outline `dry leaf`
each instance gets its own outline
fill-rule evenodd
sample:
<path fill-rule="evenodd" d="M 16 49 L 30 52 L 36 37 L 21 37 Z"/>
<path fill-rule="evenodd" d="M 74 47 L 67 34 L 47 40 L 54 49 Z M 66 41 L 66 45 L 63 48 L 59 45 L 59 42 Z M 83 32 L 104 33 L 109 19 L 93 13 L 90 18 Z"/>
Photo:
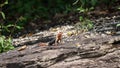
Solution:
<path fill-rule="evenodd" d="M 78 43 L 74 44 L 78 47 L 82 46 Z"/>
<path fill-rule="evenodd" d="M 74 33 L 70 31 L 68 33 L 67 31 L 67 36 L 71 36 L 75 34 Z"/>
<path fill-rule="evenodd" d="M 105 33 L 109 35 L 113 35 L 117 33 L 114 31 L 106 31 Z"/>
<path fill-rule="evenodd" d="M 25 45 L 23 46 L 19 48 L 18 47 L 18 51 L 21 51 L 26 49 L 28 47 Z"/>
<path fill-rule="evenodd" d="M 90 38 L 90 35 L 84 35 L 85 38 Z"/>
<path fill-rule="evenodd" d="M 51 28 L 50 31 L 55 32 L 59 30 L 56 28 Z"/>
<path fill-rule="evenodd" d="M 109 35 L 111 35 L 111 33 L 113 32 L 109 31 L 104 32 Z"/>

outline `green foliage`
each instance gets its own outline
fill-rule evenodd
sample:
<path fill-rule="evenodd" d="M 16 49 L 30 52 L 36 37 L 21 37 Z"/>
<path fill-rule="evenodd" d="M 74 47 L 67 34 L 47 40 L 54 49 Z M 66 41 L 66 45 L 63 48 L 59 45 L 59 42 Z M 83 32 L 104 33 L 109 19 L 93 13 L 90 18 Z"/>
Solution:
<path fill-rule="evenodd" d="M 8 0 L 5 0 L 5 2 L 0 4 L 1 9 L 4 5 L 8 4 Z"/>
<path fill-rule="evenodd" d="M 98 4 L 98 0 L 81 0 L 77 1 L 76 5 L 78 2 L 79 7 L 76 9 L 79 10 L 81 12 L 87 12 L 94 9 L 94 7 Z"/>
<path fill-rule="evenodd" d="M 3 8 L 5 14 L 2 14 L 3 17 L 6 17 L 7 23 L 4 24 L 6 25 L 10 25 L 8 24 L 13 25 L 16 23 L 18 23 L 15 25 L 23 28 L 23 26 L 24 26 L 32 21 L 33 22 L 37 20 L 52 19 L 53 16 L 57 13 L 68 13 L 74 9 L 72 5 L 72 2 L 73 4 L 74 0 L 69 1 L 65 0 L 30 0 L 32 1 L 28 0 L 9 0 L 9 3 L 5 6 Z M 20 31 L 16 29 L 15 32 Z"/>
<path fill-rule="evenodd" d="M 14 27 L 18 29 L 22 29 L 22 27 L 16 25 L 10 24 L 6 25 L 0 25 L 0 31 L 1 33 L 6 32 L 7 33 L 11 32 L 11 29 L 9 29 Z"/>
<path fill-rule="evenodd" d="M 68 13 L 73 11 L 77 9 L 78 10 L 81 12 L 85 12 L 85 13 L 89 11 L 94 9 L 94 7 L 95 7 L 102 4 L 108 4 L 108 5 L 113 3 L 118 0 L 111 0 L 109 3 L 109 0 L 99 0 L 101 1 L 95 0 L 68 0 L 70 1 L 66 0 L 30 0 L 32 1 L 28 0 L 9 0 L 9 2 L 7 6 L 6 8 L 5 6 L 4 12 L 5 14 L 3 16 L 6 14 L 6 15 L 8 22 L 15 24 L 13 23 L 20 17 L 22 17 L 26 19 L 25 21 L 23 20 L 24 21 L 20 21 L 19 20 L 17 25 L 19 24 L 22 26 L 32 21 L 39 19 L 50 19 L 57 13 Z M 22 22 L 22 25 L 21 24 L 21 22 Z M 12 21 L 11 19 L 12 17 Z"/>
<path fill-rule="evenodd" d="M 118 0 L 111 0 L 109 3 L 109 0 L 99 0 L 101 1 L 95 0 L 75 0 L 77 1 L 72 4 L 77 5 L 79 5 L 79 7 L 77 7 L 77 10 L 80 12 L 87 14 L 87 12 L 92 11 L 90 10 L 94 10 L 94 8 L 98 6 L 101 7 L 101 5 L 104 6 L 106 5 L 106 7 L 108 7 L 117 1 Z M 86 16 L 86 18 L 82 18 L 84 17 L 82 16 L 79 17 L 80 22 L 76 24 L 75 23 L 75 27 L 79 30 L 87 31 L 93 28 L 93 24 L 91 20 L 90 22 L 89 18 L 88 20 Z M 101 8 L 105 9 L 103 7 Z"/>
<path fill-rule="evenodd" d="M 83 18 L 82 16 L 78 19 L 81 21 L 75 24 L 75 28 L 78 30 L 84 31 L 88 31 L 92 29 L 93 27 L 93 22 L 86 18 Z"/>
<path fill-rule="evenodd" d="M 91 10 L 93 10 L 96 6 L 100 6 L 98 7 L 103 6 L 104 6 L 108 7 L 116 2 L 118 0 L 110 0 L 112 1 L 108 0 L 99 0 L 101 1 L 97 0 L 75 0 L 77 1 L 73 4 L 75 5 L 76 4 L 80 6 L 76 9 L 80 11 L 78 12 L 82 12 L 85 13 Z"/>
<path fill-rule="evenodd" d="M 117 24 L 116 27 L 120 27 L 120 24 Z"/>
<path fill-rule="evenodd" d="M 7 0 L 1 4 L 0 3 L 0 7 L 4 8 L 2 10 L 4 11 L 0 11 L 1 14 L 3 19 L 7 20 L 8 23 L 5 23 L 5 25 L 15 25 L 13 24 L 17 25 L 15 26 L 19 28 L 18 30 L 24 26 L 26 24 L 31 22 L 32 21 L 40 19 L 40 20 L 43 19 L 41 20 L 46 19 L 50 19 L 57 13 L 67 13 L 71 12 L 75 10 L 78 10 L 80 12 L 86 13 L 91 10 L 92 10 L 97 6 L 104 5 L 102 4 L 107 5 L 108 5 L 108 6 L 116 2 L 117 1 L 119 0 L 111 0 L 109 3 L 109 0 L 99 0 L 101 1 L 97 0 L 68 0 L 70 1 L 66 0 L 9 0 L 9 3 L 8 0 Z M 14 27 L 12 26 L 8 28 Z M 17 23 L 16 21 L 17 19 Z M 17 24 L 15 24 L 16 22 Z"/>
<path fill-rule="evenodd" d="M 2 21 L 0 24 L 0 53 L 8 51 L 14 49 L 14 46 L 12 45 L 12 41 L 11 37 L 6 38 L 3 34 L 2 36 L 2 33 L 7 32 L 11 32 L 7 29 L 9 28 L 15 25 L 8 24 L 10 25 L 4 25 L 4 23 Z M 7 4 L 8 4 L 8 0 L 4 1 L 6 2 L 0 3 L 0 9 L 1 9 Z M 1 10 L 0 10 L 0 14 L 1 14 L 3 20 L 7 19 L 6 18 L 5 13 Z M 0 20 L 1 20 L 1 19 L 0 18 Z"/>
<path fill-rule="evenodd" d="M 6 39 L 5 36 L 0 36 L 0 53 L 8 51 L 14 49 L 13 45 L 12 44 L 12 39 L 10 38 Z"/>
<path fill-rule="evenodd" d="M 1 13 L 3 19 L 6 19 L 4 12 L 1 11 L 0 13 Z"/>
<path fill-rule="evenodd" d="M 0 52 L 7 51 L 5 50 L 11 49 L 11 41 L 7 41 L 11 39 L 8 38 L 7 40 L 4 36 L 6 34 L 10 34 L 10 36 L 16 31 L 22 30 L 24 25 L 31 22 L 31 21 L 38 20 L 38 19 L 41 20 L 52 19 L 52 16 L 53 18 L 55 14 L 59 13 L 63 14 L 61 13 L 66 13 L 66 14 L 73 11 L 78 11 L 83 13 L 87 13 L 87 12 L 92 10 L 96 7 L 99 6 L 103 5 L 102 6 L 106 5 L 108 7 L 117 1 L 119 0 L 68 0 L 70 1 L 66 0 L 8 0 L 10 1 L 6 0 L 1 0 L 0 3 L 0 16 L 3 18 L 0 18 L 0 32 L 1 34 L 0 39 L 2 39 L 2 41 L 0 41 L 0 47 L 1 51 Z M 87 30 L 87 31 L 93 28 L 93 24 L 89 19 L 85 18 L 83 18 L 82 16 L 78 19 L 80 19 L 80 23 L 76 24 L 76 28 L 79 29 L 83 30 Z M 116 9 L 120 9 L 120 5 L 119 7 Z M 120 26 L 119 24 L 116 26 Z M 8 48 L 8 49 L 5 48 L 9 47 Z M 10 43 L 5 43 L 8 42 Z M 10 44 L 10 48 L 9 46 Z M 4 22 L 1 22 L 2 21 Z M 5 22 L 6 21 L 8 22 Z"/>
<path fill-rule="evenodd" d="M 0 8 L 2 9 L 2 7 L 4 7 L 7 3 L 8 5 L 8 0 L 7 0 L 3 3 L 0 3 Z M 1 14 L 3 19 L 6 19 L 5 14 L 2 10 L 0 12 L 0 14 Z"/>
<path fill-rule="evenodd" d="M 2 34 L 5 32 L 10 32 L 10 30 L 8 28 L 16 25 L 10 25 L 10 24 L 5 26 L 2 24 L 0 24 L 0 34 L 1 32 L 0 37 L 0 53 L 8 51 L 15 48 L 14 47 L 12 44 L 12 40 L 10 36 L 7 38 Z"/>
<path fill-rule="evenodd" d="M 64 12 L 67 8 L 67 12 L 68 11 L 72 4 L 72 1 L 69 1 L 69 2 L 66 0 L 30 0 L 32 1 L 26 0 L 14 0 L 9 2 L 9 6 L 7 10 L 12 14 L 9 15 L 13 14 L 11 15 L 15 14 L 19 14 L 17 15 L 22 16 L 28 19 L 31 19 L 32 17 L 32 19 L 36 17 L 41 18 L 46 18 L 47 19 L 54 15 L 54 14 L 60 12 Z"/>

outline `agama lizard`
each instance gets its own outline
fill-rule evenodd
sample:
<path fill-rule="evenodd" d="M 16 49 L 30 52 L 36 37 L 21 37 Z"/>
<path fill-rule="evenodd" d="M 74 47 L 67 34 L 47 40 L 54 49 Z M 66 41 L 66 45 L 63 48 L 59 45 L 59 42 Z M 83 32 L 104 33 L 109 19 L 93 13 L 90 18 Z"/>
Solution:
<path fill-rule="evenodd" d="M 60 32 L 56 35 L 57 36 L 48 42 L 46 43 L 39 43 L 40 46 L 49 46 L 54 45 L 58 45 L 58 43 L 60 43 L 62 39 L 62 34 L 64 33 Z"/>

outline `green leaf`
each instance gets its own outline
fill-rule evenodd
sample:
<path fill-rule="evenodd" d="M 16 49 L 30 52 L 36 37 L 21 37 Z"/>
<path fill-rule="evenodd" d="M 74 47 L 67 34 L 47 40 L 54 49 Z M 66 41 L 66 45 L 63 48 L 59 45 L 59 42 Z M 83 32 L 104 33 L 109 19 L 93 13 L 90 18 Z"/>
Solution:
<path fill-rule="evenodd" d="M 6 37 L 2 36 L 0 38 L 0 45 L 3 49 L 4 46 L 4 42 L 5 38 Z"/>
<path fill-rule="evenodd" d="M 24 27 L 18 26 L 15 27 L 18 29 L 22 29 Z"/>
<path fill-rule="evenodd" d="M 74 5 L 78 3 L 79 1 L 80 0 L 76 0 L 73 4 Z"/>
<path fill-rule="evenodd" d="M 80 21 L 83 21 L 83 17 L 81 15 L 79 18 Z"/>
<path fill-rule="evenodd" d="M 5 0 L 7 1 L 3 4 L 8 4 L 8 0 Z"/>
<path fill-rule="evenodd" d="M 7 4 L 8 4 L 8 0 L 6 0 L 4 3 L 0 4 L 0 7 L 2 7 Z"/>
<path fill-rule="evenodd" d="M 77 9 L 77 10 L 81 12 L 85 12 L 86 9 L 85 9 L 81 7 Z"/>
<path fill-rule="evenodd" d="M 15 25 L 12 24 L 10 24 L 4 27 L 10 28 L 8 27 L 13 27 Z"/>
<path fill-rule="evenodd" d="M 5 19 L 6 19 L 4 12 L 0 11 L 2 12 L 0 12 L 4 20 Z"/>
<path fill-rule="evenodd" d="M 14 46 L 12 44 L 12 39 L 10 37 L 6 39 L 6 37 L 4 36 L 0 36 L 0 54 L 2 52 L 6 52 L 6 51 L 14 49 Z"/>
<path fill-rule="evenodd" d="M 7 26 L 3 26 L 3 28 L 5 31 L 10 32 L 10 31 Z"/>
<path fill-rule="evenodd" d="M 115 25 L 118 27 L 120 26 L 120 24 Z"/>
<path fill-rule="evenodd" d="M 92 7 L 93 5 L 94 7 L 97 3 L 97 0 L 91 0 Z"/>

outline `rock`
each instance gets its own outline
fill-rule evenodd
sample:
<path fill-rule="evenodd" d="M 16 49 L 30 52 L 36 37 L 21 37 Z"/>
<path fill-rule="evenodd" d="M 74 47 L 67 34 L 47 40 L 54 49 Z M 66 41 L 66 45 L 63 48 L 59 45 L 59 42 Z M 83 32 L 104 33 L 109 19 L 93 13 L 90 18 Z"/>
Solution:
<path fill-rule="evenodd" d="M 80 36 L 75 36 L 73 37 L 77 39 L 76 40 L 71 42 L 65 42 L 63 45 L 62 43 L 57 46 L 38 46 L 38 44 L 30 45 L 32 46 L 27 46 L 27 48 L 21 51 L 18 51 L 19 47 L 13 50 L 9 51 L 5 53 L 0 54 L 0 68 L 62 68 L 97 68 L 120 68 L 120 49 L 120 43 L 117 42 L 115 45 L 116 40 L 117 41 L 119 41 L 120 37 L 120 36 L 99 36 L 97 35 L 96 37 L 92 38 L 93 37 L 87 38 L 81 37 L 84 35 L 78 35 Z M 111 43 L 109 43 L 110 39 L 112 39 Z M 78 44 L 81 46 L 76 46 L 76 44 Z M 114 41 L 115 39 L 115 42 Z"/>

